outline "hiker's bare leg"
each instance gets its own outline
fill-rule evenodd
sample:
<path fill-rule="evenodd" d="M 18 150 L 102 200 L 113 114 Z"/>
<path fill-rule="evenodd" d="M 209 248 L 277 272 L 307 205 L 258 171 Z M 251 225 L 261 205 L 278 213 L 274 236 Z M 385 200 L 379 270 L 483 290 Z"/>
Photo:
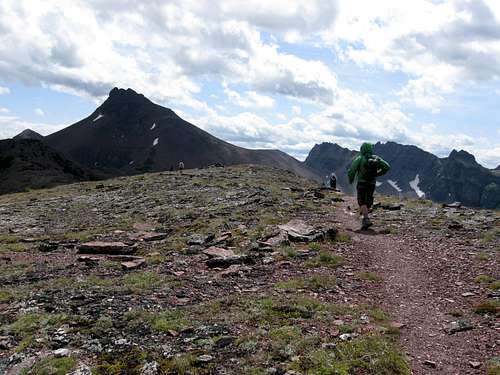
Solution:
<path fill-rule="evenodd" d="M 368 218 L 369 212 L 368 206 L 366 205 L 362 205 L 360 208 L 361 213 L 364 218 Z"/>

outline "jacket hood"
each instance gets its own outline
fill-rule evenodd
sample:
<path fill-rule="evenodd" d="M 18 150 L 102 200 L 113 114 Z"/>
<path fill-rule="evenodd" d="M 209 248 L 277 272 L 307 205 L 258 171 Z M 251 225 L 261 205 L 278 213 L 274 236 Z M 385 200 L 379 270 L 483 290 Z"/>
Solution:
<path fill-rule="evenodd" d="M 373 154 L 373 144 L 369 143 L 364 143 L 361 145 L 360 152 L 361 154 L 365 156 L 369 156 Z"/>

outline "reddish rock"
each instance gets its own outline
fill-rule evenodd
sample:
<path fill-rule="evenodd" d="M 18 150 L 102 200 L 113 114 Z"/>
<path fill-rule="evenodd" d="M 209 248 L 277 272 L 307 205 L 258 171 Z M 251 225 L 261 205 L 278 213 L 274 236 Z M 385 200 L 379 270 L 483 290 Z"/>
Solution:
<path fill-rule="evenodd" d="M 78 253 L 83 254 L 108 254 L 112 255 L 129 254 L 133 254 L 137 250 L 135 246 L 130 246 L 122 242 L 112 242 L 96 241 L 81 244 L 78 248 Z"/>

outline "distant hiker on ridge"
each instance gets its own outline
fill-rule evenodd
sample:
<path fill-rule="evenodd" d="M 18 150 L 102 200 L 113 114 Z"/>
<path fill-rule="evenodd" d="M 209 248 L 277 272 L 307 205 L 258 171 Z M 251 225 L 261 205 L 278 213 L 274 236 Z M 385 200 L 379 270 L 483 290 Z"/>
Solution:
<path fill-rule="evenodd" d="M 369 220 L 369 210 L 373 204 L 373 197 L 376 185 L 376 178 L 383 175 L 389 171 L 390 167 L 388 163 L 378 156 L 373 154 L 373 145 L 369 143 L 363 143 L 360 149 L 360 153 L 353 161 L 348 171 L 349 184 L 352 184 L 357 174 L 357 198 L 361 213 L 363 217 L 361 230 L 365 230 L 374 224 Z"/>
<path fill-rule="evenodd" d="M 329 184 L 331 189 L 336 190 L 337 188 L 337 178 L 335 173 L 333 171 L 330 176 L 330 179 Z"/>
<path fill-rule="evenodd" d="M 179 162 L 178 169 L 181 173 L 184 169 L 184 164 L 181 160 L 181 162 Z"/>

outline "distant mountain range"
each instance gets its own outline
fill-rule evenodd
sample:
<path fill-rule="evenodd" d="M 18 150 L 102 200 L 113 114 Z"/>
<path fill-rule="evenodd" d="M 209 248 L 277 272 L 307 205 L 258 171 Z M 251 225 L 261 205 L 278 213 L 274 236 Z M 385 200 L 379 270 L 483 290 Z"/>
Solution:
<path fill-rule="evenodd" d="M 170 109 L 158 105 L 132 90 L 114 88 L 107 99 L 91 115 L 76 123 L 46 137 L 28 129 L 9 140 L 0 141 L 0 193 L 10 192 L 83 180 L 176 169 L 179 163 L 183 162 L 186 168 L 201 168 L 214 165 L 258 164 L 271 166 L 291 171 L 300 176 L 318 181 L 331 172 L 336 172 L 339 186 L 348 193 L 354 193 L 354 187 L 347 182 L 346 170 L 358 152 L 330 143 L 317 144 L 310 152 L 305 162 L 301 162 L 279 150 L 251 150 L 233 145 L 215 137 L 181 118 Z M 442 202 L 460 201 L 465 205 L 500 209 L 500 166 L 493 170 L 487 169 L 478 164 L 473 156 L 464 151 L 454 151 L 446 158 L 440 158 L 417 147 L 388 142 L 375 144 L 374 151 L 391 164 L 392 170 L 379 181 L 378 191 L 386 194 L 416 197 L 423 197 Z"/>
<path fill-rule="evenodd" d="M 478 164 L 473 156 L 465 151 L 457 151 L 453 150 L 447 158 L 440 158 L 415 146 L 403 145 L 392 142 L 374 144 L 374 153 L 382 157 L 392 165 L 389 173 L 379 179 L 377 191 L 386 194 L 413 197 L 425 197 L 434 201 L 445 202 L 459 201 L 468 206 L 491 208 L 500 208 L 500 177 L 497 173 Z M 319 174 L 326 175 L 332 172 L 336 173 L 340 187 L 347 192 L 354 193 L 354 186 L 348 184 L 346 172 L 357 153 L 333 143 L 323 143 L 314 146 L 304 163 Z"/>

